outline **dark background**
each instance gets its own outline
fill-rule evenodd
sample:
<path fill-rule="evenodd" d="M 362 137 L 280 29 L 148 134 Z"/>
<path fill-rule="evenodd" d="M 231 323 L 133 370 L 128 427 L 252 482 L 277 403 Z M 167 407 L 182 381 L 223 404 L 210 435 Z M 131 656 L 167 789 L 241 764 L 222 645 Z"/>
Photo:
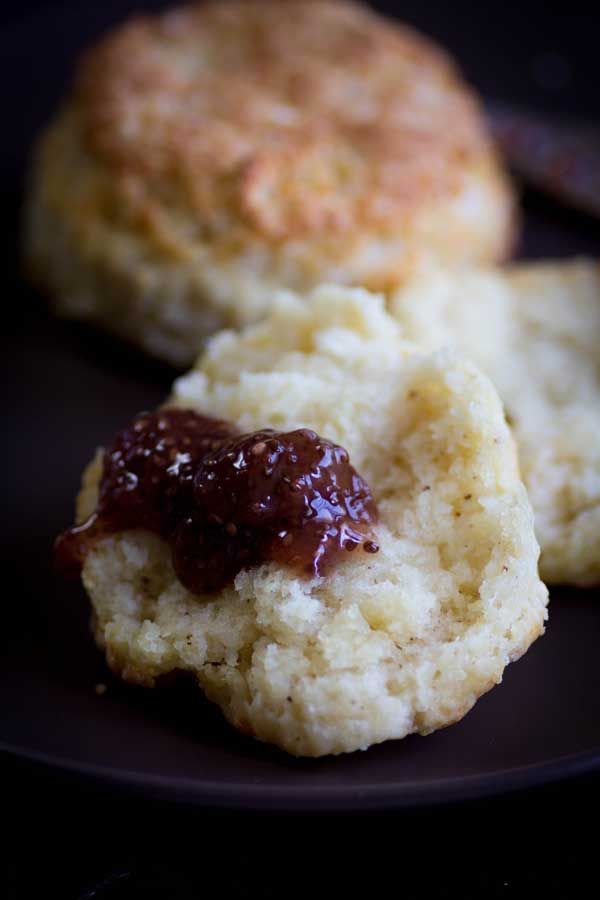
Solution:
<path fill-rule="evenodd" d="M 502 798 L 410 814 L 333 817 L 232 816 L 168 807 L 71 783 L 5 759 L 0 762 L 4 820 L 9 835 L 0 852 L 0 897 L 122 898 L 141 897 L 168 900 L 219 895 L 236 898 L 400 894 L 408 898 L 503 898 L 548 896 L 569 898 L 597 891 L 597 827 L 593 815 L 600 799 L 600 780 L 592 778 Z M 376 3 L 437 37 L 458 56 L 469 79 L 490 99 L 512 102 L 539 111 L 598 121 L 600 111 L 598 62 L 600 14 L 589 3 Z M 53 108 L 67 82 L 76 52 L 100 32 L 132 10 L 165 4 L 109 0 L 105 2 L 5 2 L 0 10 L 3 135 L 0 152 L 3 222 L 5 338 L 13 345 L 23 339 L 29 317 L 16 264 L 16 227 L 21 181 L 30 140 Z M 20 401 L 7 367 L 2 375 L 8 404 Z M 15 602 L 5 586 L 5 603 Z M 525 197 L 535 212 L 537 200 Z"/>

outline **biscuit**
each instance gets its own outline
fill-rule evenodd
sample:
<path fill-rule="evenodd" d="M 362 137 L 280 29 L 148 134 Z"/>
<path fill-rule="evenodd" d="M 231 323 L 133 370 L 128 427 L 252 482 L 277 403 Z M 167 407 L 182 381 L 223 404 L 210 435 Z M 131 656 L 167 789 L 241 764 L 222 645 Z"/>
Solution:
<path fill-rule="evenodd" d="M 413 30 L 387 21 L 365 7 L 349 3 L 303 0 L 201 3 L 157 16 L 139 16 L 111 34 L 83 58 L 70 96 L 41 139 L 35 155 L 25 219 L 25 252 L 32 277 L 53 296 L 61 314 L 95 321 L 177 365 L 192 363 L 204 337 L 221 327 L 239 327 L 258 320 L 268 309 L 274 288 L 304 291 L 325 281 L 356 284 L 383 291 L 404 277 L 421 251 L 445 261 L 490 262 L 508 253 L 514 222 L 513 195 L 490 142 L 477 101 L 444 53 Z"/>
<path fill-rule="evenodd" d="M 449 344 L 467 355 L 491 377 L 502 398 L 518 444 L 521 471 L 534 509 L 536 530 L 541 549 L 540 572 L 547 582 L 592 585 L 600 581 L 600 352 L 597 345 L 600 332 L 600 269 L 595 261 L 577 260 L 568 262 L 516 264 L 503 271 L 426 272 L 413 279 L 393 300 L 393 310 L 406 336 L 429 350 Z"/>
<path fill-rule="evenodd" d="M 155 535 L 140 531 L 125 531 L 95 543 L 84 564 L 83 580 L 92 603 L 95 636 L 113 670 L 130 682 L 152 686 L 159 677 L 173 671 L 188 670 L 235 727 L 297 755 L 316 756 L 351 751 L 414 732 L 425 734 L 460 719 L 483 693 L 500 681 L 506 664 L 520 656 L 543 630 L 548 592 L 537 575 L 538 548 L 528 498 L 519 477 L 514 446 L 497 393 L 485 375 L 445 351 L 426 355 L 404 341 L 380 298 L 357 288 L 320 287 L 307 299 L 284 293 L 267 320 L 240 333 L 223 332 L 213 338 L 194 371 L 176 381 L 169 403 L 234 422 L 243 433 L 267 426 L 288 430 L 305 425 L 346 448 L 355 467 L 367 481 L 379 506 L 378 554 L 353 552 L 326 576 L 307 579 L 272 561 L 240 572 L 231 585 L 215 594 L 194 597 L 176 579 L 167 545 Z M 94 511 L 103 457 L 97 456 L 86 473 L 77 511 L 80 522 Z"/>

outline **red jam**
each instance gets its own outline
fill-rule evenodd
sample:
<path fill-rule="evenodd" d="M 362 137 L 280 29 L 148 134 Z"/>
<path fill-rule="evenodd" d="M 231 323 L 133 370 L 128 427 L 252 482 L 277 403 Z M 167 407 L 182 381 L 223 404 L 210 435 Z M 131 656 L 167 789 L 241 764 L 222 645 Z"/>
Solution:
<path fill-rule="evenodd" d="M 346 451 L 307 428 L 287 433 L 264 430 L 240 436 L 230 424 L 185 410 L 167 409 L 139 415 L 118 435 L 105 453 L 97 510 L 85 523 L 59 535 L 55 548 L 57 563 L 63 574 L 77 574 L 91 545 L 102 536 L 129 529 L 145 529 L 160 534 L 170 545 L 177 576 L 188 590 L 200 594 L 218 590 L 231 582 L 240 570 L 273 559 L 308 577 L 326 574 L 343 554 L 361 547 L 368 553 L 379 549 L 371 534 L 378 512 L 369 487 L 351 465 Z"/>

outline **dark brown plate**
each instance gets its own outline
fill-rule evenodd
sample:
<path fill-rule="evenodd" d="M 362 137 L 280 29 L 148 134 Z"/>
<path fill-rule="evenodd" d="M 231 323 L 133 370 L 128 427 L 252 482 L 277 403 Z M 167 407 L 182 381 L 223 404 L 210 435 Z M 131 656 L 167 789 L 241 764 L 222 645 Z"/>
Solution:
<path fill-rule="evenodd" d="M 66 67 L 64 55 L 41 87 L 31 66 L 19 75 L 20 102 L 11 98 L 6 116 L 15 124 L 1 178 L 11 215 L 4 237 L 11 256 L 3 310 L 14 312 L 3 346 L 5 398 L 2 413 L 3 514 L 1 518 L 3 563 L 2 649 L 0 656 L 0 750 L 64 771 L 158 796 L 218 807 L 299 810 L 403 807 L 484 795 L 600 768 L 600 591 L 553 590 L 549 631 L 521 661 L 509 667 L 503 684 L 484 697 L 461 723 L 431 736 L 384 744 L 361 753 L 315 761 L 297 760 L 233 733 L 190 683 L 153 692 L 127 687 L 110 678 L 87 630 L 88 605 L 80 588 L 55 581 L 50 567 L 53 536 L 70 521 L 79 474 L 92 449 L 138 410 L 154 406 L 167 392 L 173 372 L 87 329 L 54 320 L 45 310 L 42 299 L 24 286 L 15 271 L 14 222 L 23 149 L 60 84 Z M 526 203 L 527 219 L 522 254 L 566 256 L 582 252 L 600 254 L 598 225 L 530 196 Z M 69 54 L 94 29 L 79 11 L 103 7 L 65 4 L 30 21 L 25 32 L 15 27 L 0 39 L 0 58 L 12 67 L 45 45 L 47 34 L 60 34 Z M 94 693 L 97 682 L 109 684 L 104 697 Z M 3 71 L 2 85 L 10 86 L 10 75 Z"/>

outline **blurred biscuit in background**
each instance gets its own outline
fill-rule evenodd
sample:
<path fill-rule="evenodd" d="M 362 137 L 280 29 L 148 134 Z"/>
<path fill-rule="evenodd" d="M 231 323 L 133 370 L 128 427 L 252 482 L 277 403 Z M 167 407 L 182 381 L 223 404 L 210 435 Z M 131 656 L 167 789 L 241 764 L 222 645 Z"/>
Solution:
<path fill-rule="evenodd" d="M 69 97 L 42 137 L 35 153 L 25 220 L 25 251 L 31 275 L 52 295 L 59 313 L 96 322 L 179 366 L 190 362 L 206 334 L 224 326 L 240 327 L 265 315 L 274 290 L 283 287 L 304 291 L 325 280 L 386 290 L 406 277 L 421 253 L 443 262 L 493 262 L 508 254 L 514 230 L 514 197 L 491 144 L 478 103 L 445 53 L 414 31 L 384 19 L 362 5 L 342 2 L 234 0 L 193 5 L 159 15 L 135 18 L 112 33 L 84 56 Z"/>

